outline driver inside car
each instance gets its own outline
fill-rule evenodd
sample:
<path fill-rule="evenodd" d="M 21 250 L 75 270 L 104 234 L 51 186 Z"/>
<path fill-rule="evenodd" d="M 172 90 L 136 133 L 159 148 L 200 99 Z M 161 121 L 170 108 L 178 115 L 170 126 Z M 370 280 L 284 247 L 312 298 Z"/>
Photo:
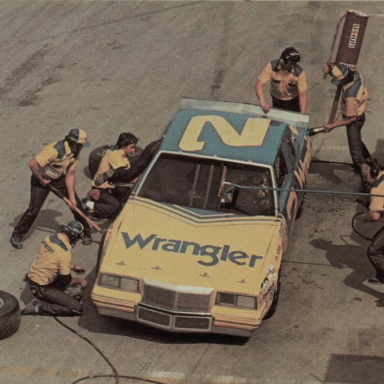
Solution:
<path fill-rule="evenodd" d="M 227 184 L 224 188 L 223 194 L 221 200 L 222 207 L 225 208 L 237 210 L 252 215 L 259 215 L 270 214 L 270 203 L 267 190 L 261 189 L 250 189 L 253 187 L 267 187 L 267 180 L 265 175 L 261 174 L 250 174 L 238 173 L 236 172 L 235 177 L 228 176 L 227 181 L 236 185 Z M 251 188 L 240 188 L 242 187 L 249 187 Z"/>

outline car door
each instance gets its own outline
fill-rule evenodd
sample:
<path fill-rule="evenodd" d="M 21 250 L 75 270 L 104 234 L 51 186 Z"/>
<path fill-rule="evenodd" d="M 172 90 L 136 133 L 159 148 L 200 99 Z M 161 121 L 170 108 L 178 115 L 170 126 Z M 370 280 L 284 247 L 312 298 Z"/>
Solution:
<path fill-rule="evenodd" d="M 291 232 L 298 208 L 302 199 L 303 195 L 302 193 L 298 194 L 295 190 L 300 188 L 297 178 L 294 173 L 296 165 L 298 161 L 296 154 L 297 154 L 297 150 L 291 130 L 287 129 L 285 132 L 274 166 L 277 186 L 280 190 L 278 192 L 279 212 L 285 217 L 288 228 L 288 232 Z"/>

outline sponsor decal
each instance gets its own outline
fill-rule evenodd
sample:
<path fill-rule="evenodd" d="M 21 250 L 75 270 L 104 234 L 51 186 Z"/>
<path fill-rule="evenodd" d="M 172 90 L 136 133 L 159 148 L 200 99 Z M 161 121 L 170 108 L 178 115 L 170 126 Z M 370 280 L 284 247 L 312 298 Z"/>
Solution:
<path fill-rule="evenodd" d="M 305 188 L 306 182 L 308 175 L 309 168 L 311 161 L 311 155 L 308 149 L 305 154 L 304 159 L 300 159 L 298 167 L 294 174 L 298 182 L 301 189 Z M 292 191 L 289 196 L 287 203 L 287 217 L 290 222 L 296 215 L 297 210 L 298 206 L 298 197 L 292 185 Z"/>
<path fill-rule="evenodd" d="M 54 251 L 50 246 L 44 239 L 42 242 L 42 245 L 47 252 L 51 254 L 55 252 Z"/>
<path fill-rule="evenodd" d="M 234 147 L 261 146 L 269 129 L 270 121 L 269 119 L 259 118 L 248 118 L 244 125 L 241 133 L 236 132 L 238 131 L 223 117 L 214 115 L 210 116 L 196 116 L 192 117 L 185 130 L 179 144 L 181 150 L 193 152 L 194 151 L 201 151 L 205 145 L 205 141 L 200 141 L 199 138 L 204 128 L 208 126 L 213 127 L 224 144 Z"/>
<path fill-rule="evenodd" d="M 245 252 L 238 250 L 232 250 L 230 245 L 226 245 L 220 246 L 207 244 L 203 245 L 193 242 L 182 240 L 167 239 L 158 237 L 156 234 L 152 234 L 144 238 L 139 234 L 132 238 L 127 232 L 121 232 L 126 248 L 128 249 L 134 246 L 138 247 L 142 250 L 151 250 L 155 252 L 160 251 L 182 254 L 190 254 L 199 257 L 198 264 L 209 267 L 216 265 L 220 262 L 226 262 L 228 261 L 239 266 L 247 266 L 251 268 L 254 268 L 258 260 L 262 260 L 263 256 L 253 255 L 249 255 Z"/>
<path fill-rule="evenodd" d="M 359 30 L 359 24 L 353 24 L 350 38 L 349 42 L 348 47 L 354 49 L 356 46 L 357 38 Z"/>
<path fill-rule="evenodd" d="M 259 303 L 264 302 L 268 303 L 272 302 L 274 294 L 274 292 L 276 284 L 277 274 L 275 268 L 272 264 L 269 264 L 266 274 L 266 276 L 263 281 L 261 285 L 261 291 L 259 295 Z"/>
<path fill-rule="evenodd" d="M 282 247 L 279 243 L 279 245 L 277 245 L 276 249 L 276 253 L 275 260 L 277 261 L 279 259 L 279 255 L 280 255 L 282 251 Z"/>
<path fill-rule="evenodd" d="M 279 217 L 281 220 L 281 226 L 279 230 L 279 235 L 282 240 L 283 253 L 284 252 L 285 252 L 287 248 L 288 244 L 288 234 L 287 229 L 288 231 L 287 222 L 284 216 L 283 215 L 279 215 Z"/>
<path fill-rule="evenodd" d="M 299 165 L 297 169 L 294 173 L 299 183 L 301 189 L 303 189 L 306 183 L 307 178 L 308 176 L 308 172 L 311 161 L 311 155 L 309 151 L 307 151 L 304 156 L 304 160 L 300 159 L 299 161 Z"/>

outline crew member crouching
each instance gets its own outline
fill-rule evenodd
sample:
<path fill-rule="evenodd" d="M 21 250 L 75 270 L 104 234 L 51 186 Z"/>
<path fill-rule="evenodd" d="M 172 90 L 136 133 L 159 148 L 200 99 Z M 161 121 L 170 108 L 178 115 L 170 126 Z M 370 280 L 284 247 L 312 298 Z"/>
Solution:
<path fill-rule="evenodd" d="M 76 273 L 81 274 L 85 272 L 84 268 L 78 265 L 72 263 L 72 257 L 71 250 L 82 237 L 85 229 L 79 221 L 70 221 L 67 226 L 61 225 L 61 232 L 46 237 L 42 242 L 35 260 L 31 266 L 27 278 L 31 292 L 36 297 L 21 311 L 21 315 L 71 316 L 78 316 L 82 315 L 81 294 L 71 296 L 64 291 L 70 286 L 78 284 L 83 288 L 87 286 L 87 280 L 80 278 L 73 278 L 71 275 L 71 270 Z"/>
<path fill-rule="evenodd" d="M 107 150 L 100 163 L 97 172 L 94 177 L 92 185 L 91 196 L 91 200 L 86 202 L 84 207 L 87 213 L 98 219 L 114 219 L 120 211 L 126 201 L 131 188 L 130 187 L 118 186 L 107 178 L 114 173 L 114 170 L 119 168 L 128 170 L 131 166 L 127 155 L 134 154 L 138 138 L 130 132 L 125 133 L 121 133 L 114 148 Z"/>
<path fill-rule="evenodd" d="M 147 167 L 160 148 L 163 138 L 161 138 L 148 144 L 145 148 L 140 156 L 135 162 L 129 169 L 122 167 L 116 169 L 112 172 L 104 175 L 108 180 L 113 183 L 127 183 L 135 181 Z"/>

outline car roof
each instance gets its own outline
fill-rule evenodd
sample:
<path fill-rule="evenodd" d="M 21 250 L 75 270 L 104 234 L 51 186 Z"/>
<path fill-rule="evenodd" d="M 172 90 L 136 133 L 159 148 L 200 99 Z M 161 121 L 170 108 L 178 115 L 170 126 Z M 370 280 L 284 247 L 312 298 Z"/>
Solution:
<path fill-rule="evenodd" d="M 184 98 L 180 109 L 172 118 L 167 127 L 161 149 L 163 151 L 202 156 L 207 157 L 215 157 L 268 165 L 274 164 L 285 131 L 289 129 L 288 125 L 292 125 L 296 128 L 307 128 L 308 121 L 307 116 L 283 111 L 276 110 L 266 116 L 258 106 L 243 103 L 223 102 Z"/>

